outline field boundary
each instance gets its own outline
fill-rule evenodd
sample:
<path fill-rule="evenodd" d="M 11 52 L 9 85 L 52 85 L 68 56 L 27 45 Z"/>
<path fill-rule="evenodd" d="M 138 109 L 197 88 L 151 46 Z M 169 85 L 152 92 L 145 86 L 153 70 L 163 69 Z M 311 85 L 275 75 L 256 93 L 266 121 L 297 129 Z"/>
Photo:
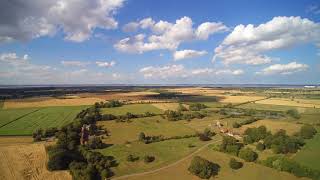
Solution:
<path fill-rule="evenodd" d="M 14 122 L 19 120 L 27 116 L 40 110 L 45 109 L 43 108 L 39 108 L 41 109 L 37 109 L 31 112 L 25 114 L 15 119 L 0 126 L 0 128 L 2 128 L 7 125 Z"/>
<path fill-rule="evenodd" d="M 144 172 L 139 173 L 135 173 L 121 176 L 113 178 L 110 178 L 114 180 L 124 179 L 135 176 L 140 176 L 155 173 L 162 170 L 169 168 L 178 164 L 189 158 L 198 153 L 210 145 L 218 142 L 222 141 L 221 139 L 219 140 L 217 140 L 204 145 L 195 151 L 179 160 L 171 164 L 161 167 L 157 169 Z"/>

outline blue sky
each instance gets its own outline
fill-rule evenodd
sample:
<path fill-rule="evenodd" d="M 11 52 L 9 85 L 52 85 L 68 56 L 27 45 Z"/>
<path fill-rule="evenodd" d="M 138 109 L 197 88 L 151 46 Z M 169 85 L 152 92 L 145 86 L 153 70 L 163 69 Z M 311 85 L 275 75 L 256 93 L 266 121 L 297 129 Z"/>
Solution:
<path fill-rule="evenodd" d="M 320 83 L 320 3 L 316 1 L 215 1 L 210 0 L 192 1 L 164 0 L 160 1 L 142 0 L 113 0 L 97 1 L 74 0 L 44 1 L 32 0 L 28 1 L 14 0 L 0 2 L 0 84 L 107 84 L 111 83 L 140 84 L 207 83 L 262 83 L 309 84 Z"/>

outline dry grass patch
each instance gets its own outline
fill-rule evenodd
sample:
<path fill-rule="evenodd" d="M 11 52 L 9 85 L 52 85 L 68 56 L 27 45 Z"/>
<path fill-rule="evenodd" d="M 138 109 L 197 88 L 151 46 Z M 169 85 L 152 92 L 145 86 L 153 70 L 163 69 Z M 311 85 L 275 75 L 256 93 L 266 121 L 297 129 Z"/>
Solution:
<path fill-rule="evenodd" d="M 4 109 L 19 108 L 39 107 L 59 106 L 75 106 L 88 105 L 92 105 L 96 102 L 104 101 L 103 99 L 97 98 L 91 98 L 87 97 L 89 98 L 77 98 L 67 99 L 47 98 L 30 98 L 14 100 L 8 100 L 4 102 Z"/>
<path fill-rule="evenodd" d="M 320 100 L 304 100 L 298 99 L 292 100 L 288 98 L 271 98 L 269 99 L 258 101 L 255 103 L 262 104 L 266 104 L 279 105 L 288 106 L 303 107 L 316 108 L 320 108 Z"/>
<path fill-rule="evenodd" d="M 166 110 L 177 110 L 179 106 L 179 103 L 156 103 L 152 104 L 152 105 L 160 109 L 165 111 Z M 187 108 L 189 107 L 186 105 L 182 105 L 185 106 Z"/>

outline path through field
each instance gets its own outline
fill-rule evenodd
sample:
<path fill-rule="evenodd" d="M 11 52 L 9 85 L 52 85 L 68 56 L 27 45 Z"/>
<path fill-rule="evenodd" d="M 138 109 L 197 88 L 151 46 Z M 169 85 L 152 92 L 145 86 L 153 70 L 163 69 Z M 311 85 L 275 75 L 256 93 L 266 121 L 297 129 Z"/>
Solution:
<path fill-rule="evenodd" d="M 181 159 L 173 163 L 157 169 L 144 172 L 131 174 L 118 177 L 112 178 L 114 180 L 125 179 L 130 177 L 146 175 L 158 172 L 165 169 L 172 167 L 180 163 L 181 163 L 191 157 L 198 153 L 210 145 L 219 142 L 223 140 L 217 140 L 215 141 L 214 141 L 204 145 L 197 150 Z"/>

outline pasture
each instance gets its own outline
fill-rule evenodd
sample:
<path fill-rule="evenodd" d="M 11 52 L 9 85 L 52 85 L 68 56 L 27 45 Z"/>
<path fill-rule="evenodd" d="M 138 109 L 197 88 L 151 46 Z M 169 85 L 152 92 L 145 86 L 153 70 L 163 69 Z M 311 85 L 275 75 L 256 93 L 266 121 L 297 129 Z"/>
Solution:
<path fill-rule="evenodd" d="M 24 108 L 37 107 L 42 107 L 61 106 L 77 106 L 88 105 L 92 105 L 96 102 L 104 101 L 104 99 L 88 97 L 89 98 L 72 98 L 68 99 L 50 98 L 30 98 L 14 100 L 5 100 L 3 108 L 6 109 Z"/>
<path fill-rule="evenodd" d="M 197 137 L 191 138 L 170 140 L 148 144 L 146 144 L 139 142 L 133 142 L 129 144 L 114 145 L 105 149 L 99 150 L 98 151 L 106 155 L 110 155 L 115 157 L 118 161 L 120 165 L 113 169 L 117 177 L 118 176 L 138 172 L 142 172 L 148 170 L 158 168 L 175 161 L 180 159 L 185 156 L 194 151 L 208 142 L 199 141 Z M 147 164 L 143 162 L 143 155 L 151 155 L 155 156 L 155 161 Z M 140 160 L 133 162 L 128 162 L 126 159 L 129 154 L 132 154 L 140 157 Z M 221 138 L 217 136 L 213 138 L 215 139 Z M 189 147 L 190 144 L 193 147 Z"/>
<path fill-rule="evenodd" d="M 304 165 L 314 169 L 320 170 L 320 161 L 319 163 L 320 155 L 320 132 L 319 134 L 320 129 L 318 127 L 318 132 L 313 138 L 313 139 L 307 141 L 305 146 L 294 156 L 294 159 Z"/>
<path fill-rule="evenodd" d="M 98 125 L 102 125 L 104 129 L 105 127 L 110 133 L 112 135 L 104 139 L 104 142 L 108 144 L 122 144 L 128 141 L 134 141 L 138 140 L 138 136 L 140 132 L 144 132 L 147 135 L 162 135 L 166 137 L 178 136 L 186 135 L 195 134 L 195 131 L 191 128 L 182 124 L 181 122 L 170 122 L 161 118 L 159 115 L 154 117 L 142 118 L 133 119 L 130 123 L 125 122 L 107 121 L 102 121 L 98 122 Z"/>
<path fill-rule="evenodd" d="M 0 135 L 31 135 L 35 130 L 40 128 L 44 129 L 52 127 L 60 127 L 72 121 L 79 112 L 87 106 L 74 106 L 72 107 L 68 106 L 66 107 L 52 107 L 42 108 L 34 111 L 32 110 L 28 110 L 21 112 L 18 110 L 1 110 L 6 113 L 1 113 L 1 118 L 5 119 L 9 118 L 14 119 L 12 122 L 8 123 L 0 128 Z M 11 112 L 15 113 L 15 111 L 19 112 L 26 116 L 21 117 L 16 115 L 12 117 L 10 113 Z M 30 112 L 32 112 L 26 115 L 24 114 Z M 22 118 L 15 118 L 20 117 Z"/>
<path fill-rule="evenodd" d="M 224 153 L 218 152 L 207 148 L 202 151 L 196 154 L 208 160 L 220 165 L 220 170 L 217 176 L 210 179 L 229 180 L 233 179 L 242 180 L 269 180 L 273 179 L 280 180 L 307 180 L 307 178 L 298 178 L 291 174 L 284 172 L 280 172 L 274 169 L 269 168 L 255 163 L 250 163 L 244 162 L 244 166 L 238 170 L 232 170 L 229 166 L 229 161 L 232 156 Z M 191 174 L 187 170 L 190 164 L 192 157 L 180 163 L 179 163 L 172 167 L 164 169 L 158 172 L 146 175 L 138 176 L 127 178 L 129 180 L 159 180 L 168 179 L 183 180 L 188 179 L 197 180 L 201 179 Z"/>
<path fill-rule="evenodd" d="M 135 114 L 143 114 L 147 112 L 158 114 L 162 113 L 164 112 L 160 109 L 150 104 L 131 104 L 127 105 L 124 105 L 120 107 L 110 108 L 102 108 L 101 111 L 102 114 L 108 114 L 119 115 L 123 115 L 127 113 L 127 112 Z"/>

